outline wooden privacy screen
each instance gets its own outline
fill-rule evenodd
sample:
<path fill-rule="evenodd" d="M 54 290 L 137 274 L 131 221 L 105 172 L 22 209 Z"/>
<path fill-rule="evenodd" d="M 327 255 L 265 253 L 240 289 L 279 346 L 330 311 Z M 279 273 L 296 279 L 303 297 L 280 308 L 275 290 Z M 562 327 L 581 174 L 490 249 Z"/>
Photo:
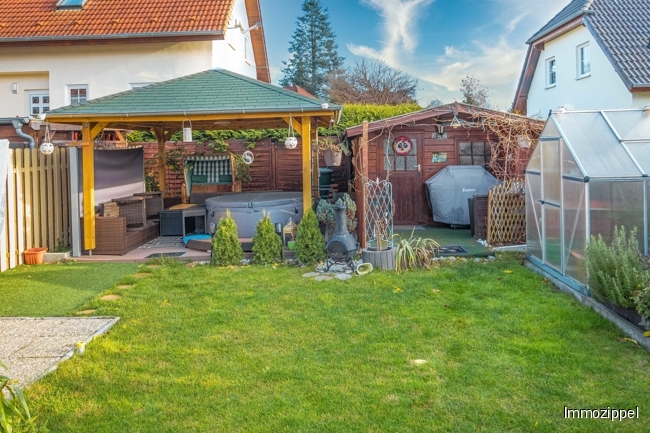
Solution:
<path fill-rule="evenodd" d="M 526 243 L 526 218 L 525 197 L 524 193 L 518 192 L 520 183 L 516 181 L 507 181 L 500 185 L 496 186 L 489 191 L 488 200 L 488 243 L 493 246 L 521 245 Z"/>
<path fill-rule="evenodd" d="M 7 182 L 7 197 L 4 228 L 0 234 L 0 272 L 24 263 L 23 253 L 27 249 L 37 247 L 47 247 L 51 253 L 61 244 L 67 247 L 70 245 L 70 209 L 68 148 L 55 147 L 53 155 L 42 155 L 37 149 L 12 149 L 10 155 L 10 166 Z"/>

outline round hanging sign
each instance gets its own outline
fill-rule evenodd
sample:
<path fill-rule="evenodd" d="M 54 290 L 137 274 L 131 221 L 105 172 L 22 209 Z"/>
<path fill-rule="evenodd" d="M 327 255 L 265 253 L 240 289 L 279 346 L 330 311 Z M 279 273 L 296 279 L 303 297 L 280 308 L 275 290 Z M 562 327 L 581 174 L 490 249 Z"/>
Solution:
<path fill-rule="evenodd" d="M 393 146 L 394 151 L 398 155 L 406 155 L 410 153 L 413 149 L 413 145 L 412 140 L 405 136 L 400 136 L 394 139 Z"/>
<path fill-rule="evenodd" d="M 250 151 L 245 151 L 242 156 L 244 163 L 247 163 L 245 164 L 250 165 L 254 160 L 254 156 L 252 152 Z"/>

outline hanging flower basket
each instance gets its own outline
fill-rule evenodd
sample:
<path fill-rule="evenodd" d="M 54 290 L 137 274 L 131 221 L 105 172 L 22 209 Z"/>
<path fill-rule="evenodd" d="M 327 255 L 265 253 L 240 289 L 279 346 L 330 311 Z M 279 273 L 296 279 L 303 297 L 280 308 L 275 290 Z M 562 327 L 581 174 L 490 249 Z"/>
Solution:
<path fill-rule="evenodd" d="M 323 154 L 326 167 L 327 166 L 337 166 L 337 167 L 341 165 L 342 157 L 342 152 L 339 148 L 339 152 L 335 152 L 331 150 L 327 149 L 329 150 L 325 150 Z"/>
<path fill-rule="evenodd" d="M 24 251 L 24 258 L 25 264 L 30 265 L 42 264 L 44 260 L 44 254 L 47 252 L 48 248 L 31 248 Z"/>

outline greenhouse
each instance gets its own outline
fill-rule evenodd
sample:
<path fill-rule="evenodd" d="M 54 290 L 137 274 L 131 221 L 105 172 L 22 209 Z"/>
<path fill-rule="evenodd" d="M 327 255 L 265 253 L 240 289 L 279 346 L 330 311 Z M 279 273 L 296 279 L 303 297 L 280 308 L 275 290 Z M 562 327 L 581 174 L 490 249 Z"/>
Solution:
<path fill-rule="evenodd" d="M 640 249 L 648 256 L 648 234 L 650 151 L 650 107 L 643 109 L 588 111 L 559 111 L 551 113 L 526 170 L 527 251 L 530 262 L 584 294 L 588 294 L 584 258 L 584 252 L 591 235 L 602 235 L 607 242 L 611 241 L 615 226 L 624 226 L 629 230 L 636 228 Z"/>

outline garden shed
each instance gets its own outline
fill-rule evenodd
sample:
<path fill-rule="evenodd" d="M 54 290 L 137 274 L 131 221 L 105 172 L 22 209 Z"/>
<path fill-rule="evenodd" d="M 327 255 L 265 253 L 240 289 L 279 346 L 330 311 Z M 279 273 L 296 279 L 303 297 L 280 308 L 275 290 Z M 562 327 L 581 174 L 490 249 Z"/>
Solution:
<path fill-rule="evenodd" d="M 588 294 L 583 252 L 591 236 L 602 235 L 606 241 L 611 241 L 615 226 L 624 226 L 628 229 L 636 228 L 639 244 L 644 254 L 648 255 L 648 233 L 650 153 L 650 109 L 626 109 L 594 111 L 556 111 L 550 115 L 526 170 L 527 243 L 528 257 L 533 264 L 583 293 Z"/>

